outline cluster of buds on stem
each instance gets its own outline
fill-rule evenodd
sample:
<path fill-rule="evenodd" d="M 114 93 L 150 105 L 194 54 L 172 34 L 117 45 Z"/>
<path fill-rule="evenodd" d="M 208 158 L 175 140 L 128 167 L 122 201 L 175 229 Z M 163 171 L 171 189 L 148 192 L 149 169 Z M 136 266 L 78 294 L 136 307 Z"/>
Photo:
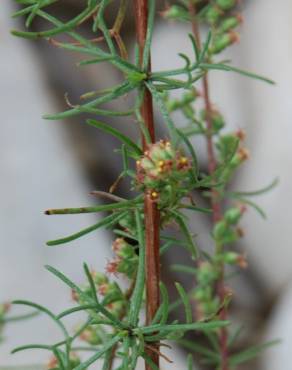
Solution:
<path fill-rule="evenodd" d="M 184 183 L 189 180 L 190 175 L 189 173 L 192 164 L 190 159 L 184 155 L 181 151 L 175 149 L 170 142 L 161 140 L 161 141 L 150 145 L 141 158 L 136 162 L 137 166 L 137 185 L 141 188 L 148 191 L 152 199 L 153 200 L 158 202 L 161 208 L 166 204 L 168 205 L 176 202 L 181 196 L 181 192 L 184 188 Z"/>
<path fill-rule="evenodd" d="M 165 103 L 166 107 L 169 113 L 172 113 L 178 110 L 179 110 L 183 113 L 185 117 L 189 119 L 193 119 L 195 113 L 193 104 L 200 95 L 199 91 L 195 88 L 193 87 L 191 90 L 186 92 L 182 94 L 181 98 L 170 99 L 169 93 L 165 92 L 164 91 L 163 96 Z"/>
<path fill-rule="evenodd" d="M 209 51 L 209 55 L 218 54 L 226 48 L 239 40 L 239 35 L 233 30 L 241 24 L 242 18 L 240 14 L 232 14 L 232 10 L 237 6 L 237 0 L 214 0 L 200 10 L 197 10 L 198 15 L 207 23 L 212 27 L 213 33 L 213 39 Z M 193 18 L 190 13 L 189 8 L 186 3 L 183 5 L 175 5 L 167 6 L 165 10 L 160 14 L 166 19 L 170 19 L 185 22 L 192 22 Z"/>
<path fill-rule="evenodd" d="M 215 240 L 217 245 L 224 245 L 232 243 L 238 240 L 242 236 L 242 232 L 240 228 L 238 228 L 238 224 L 242 216 L 245 212 L 247 208 L 243 205 L 239 205 L 241 206 L 229 208 L 224 214 L 223 218 L 214 225 L 213 236 Z"/>
<path fill-rule="evenodd" d="M 125 297 L 121 289 L 117 283 L 109 281 L 109 278 L 104 274 L 93 271 L 91 273 L 93 280 L 95 284 L 96 290 L 102 300 L 101 303 L 103 305 L 114 315 L 118 317 L 124 308 L 125 302 Z M 86 304 L 83 299 L 77 292 L 73 290 L 72 295 L 73 300 L 81 304 Z M 91 287 L 87 284 L 81 288 L 85 294 L 86 293 L 91 294 Z"/>
<path fill-rule="evenodd" d="M 218 274 L 217 269 L 214 268 L 212 261 L 208 262 L 205 261 L 198 264 L 196 275 L 196 280 L 197 284 L 194 293 L 194 298 L 196 302 L 196 311 L 197 319 L 203 319 L 211 315 L 215 314 L 219 307 L 219 300 L 215 294 L 215 285 L 218 278 Z"/>
<path fill-rule="evenodd" d="M 208 5 L 203 12 L 203 15 L 206 22 L 212 26 L 213 31 L 213 39 L 209 51 L 210 55 L 217 54 L 219 53 L 229 46 L 239 41 L 239 37 L 238 33 L 234 32 L 234 29 L 240 25 L 242 21 L 241 15 L 237 14 L 231 14 L 231 11 L 235 8 L 237 4 L 237 0 L 216 0 Z"/>
<path fill-rule="evenodd" d="M 220 136 L 216 146 L 219 152 L 219 158 L 221 163 L 225 165 L 224 171 L 221 175 L 221 181 L 226 184 L 232 176 L 235 170 L 249 158 L 249 152 L 243 144 L 245 137 L 245 132 L 241 129 L 233 133 Z M 232 158 L 229 157 L 232 153 Z"/>

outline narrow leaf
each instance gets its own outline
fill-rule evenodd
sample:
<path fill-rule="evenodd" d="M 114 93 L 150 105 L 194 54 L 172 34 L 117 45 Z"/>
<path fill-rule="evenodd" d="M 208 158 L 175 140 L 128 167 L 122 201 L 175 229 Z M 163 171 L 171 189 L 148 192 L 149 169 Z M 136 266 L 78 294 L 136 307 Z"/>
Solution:
<path fill-rule="evenodd" d="M 183 287 L 180 283 L 176 282 L 175 285 L 182 300 L 184 306 L 186 319 L 186 323 L 189 324 L 192 322 L 192 309 L 188 295 Z"/>
<path fill-rule="evenodd" d="M 110 126 L 101 122 L 94 120 L 90 119 L 92 120 L 87 120 L 87 123 L 105 132 L 110 134 L 115 137 L 121 141 L 130 148 L 139 156 L 143 153 L 142 152 L 141 148 L 134 143 L 134 142 L 117 130 Z"/>

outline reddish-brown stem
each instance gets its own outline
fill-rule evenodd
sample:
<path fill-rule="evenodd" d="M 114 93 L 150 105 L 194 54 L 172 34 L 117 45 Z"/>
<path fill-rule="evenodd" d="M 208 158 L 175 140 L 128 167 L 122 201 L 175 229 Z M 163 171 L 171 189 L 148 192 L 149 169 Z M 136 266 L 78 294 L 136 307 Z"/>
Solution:
<path fill-rule="evenodd" d="M 214 150 L 214 145 L 212 137 L 212 133 L 213 129 L 212 124 L 212 106 L 210 98 L 209 89 L 208 76 L 207 73 L 203 76 L 203 93 L 205 108 L 207 132 L 206 132 L 208 163 L 208 170 L 210 175 L 212 175 L 216 169 L 216 160 Z M 220 329 L 219 337 L 220 347 L 221 363 L 220 370 L 229 370 L 228 357 L 228 333 L 226 328 Z M 224 274 L 224 265 L 223 262 L 220 266 L 220 275 L 216 289 L 220 302 L 223 308 L 220 312 L 220 318 L 224 321 L 227 317 L 227 312 L 224 306 L 225 293 Z M 192 23 L 192 30 L 199 49 L 201 49 L 201 41 L 199 28 L 196 20 L 196 8 L 194 3 L 190 0 L 189 10 L 193 20 Z M 216 223 L 221 219 L 221 205 L 216 190 L 212 189 L 212 208 L 213 222 Z M 220 251 L 217 245 L 216 252 L 220 252 Z"/>
<path fill-rule="evenodd" d="M 145 262 L 146 278 L 146 323 L 150 324 L 159 306 L 159 290 L 160 270 L 159 247 L 159 228 L 160 218 L 156 203 L 152 201 L 150 194 L 146 192 L 144 201 L 145 227 L 145 238 L 146 258 Z M 147 30 L 148 16 L 148 0 L 134 0 L 134 5 L 136 24 L 136 29 L 137 41 L 139 46 L 140 64 L 142 64 L 142 59 L 145 43 Z M 155 143 L 155 129 L 153 115 L 153 111 L 152 96 L 146 88 L 141 108 L 141 115 L 145 125 L 149 132 L 152 143 Z M 158 351 L 147 350 L 147 354 L 158 368 L 159 362 L 158 342 L 153 346 Z M 147 144 L 143 135 L 142 138 L 144 151 L 147 150 Z M 148 72 L 151 70 L 151 62 L 149 59 Z M 145 364 L 146 370 L 151 370 L 150 366 Z"/>

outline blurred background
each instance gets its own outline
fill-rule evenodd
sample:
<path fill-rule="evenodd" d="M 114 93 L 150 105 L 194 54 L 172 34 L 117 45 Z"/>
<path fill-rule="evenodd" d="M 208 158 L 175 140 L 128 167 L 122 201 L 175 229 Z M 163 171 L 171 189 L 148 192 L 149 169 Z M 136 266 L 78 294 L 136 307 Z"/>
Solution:
<path fill-rule="evenodd" d="M 44 245 L 47 240 L 68 234 L 96 222 L 96 216 L 88 215 L 47 218 L 42 211 L 48 208 L 87 205 L 97 202 L 89 193 L 94 189 L 107 190 L 119 174 L 120 158 L 113 151 L 117 143 L 96 130 L 84 125 L 84 117 L 58 122 L 41 120 L 41 114 L 65 109 L 65 91 L 73 105 L 82 93 L 116 84 L 121 76 L 103 64 L 97 67 L 77 69 L 78 55 L 62 51 L 43 41 L 31 42 L 12 37 L 9 32 L 11 28 L 22 27 L 21 23 L 11 19 L 10 15 L 16 8 L 12 0 L 2 0 L 0 12 L 0 100 L 1 122 L 0 147 L 1 199 L 0 220 L 0 303 L 19 298 L 30 299 L 48 306 L 57 312 L 71 303 L 69 291 L 43 268 L 46 263 L 62 270 L 78 282 L 83 282 L 81 267 L 84 260 L 96 270 L 103 271 L 106 261 L 111 258 L 110 244 L 113 237 L 102 230 L 65 247 L 49 248 Z M 242 128 L 247 132 L 247 145 L 252 156 L 238 173 L 232 187 L 237 190 L 253 190 L 263 187 L 279 176 L 280 184 L 269 193 L 255 199 L 268 215 L 265 221 L 251 208 L 242 221 L 246 235 L 238 247 L 246 253 L 250 267 L 233 280 L 234 298 L 231 314 L 235 320 L 245 324 L 239 347 L 279 337 L 283 342 L 262 355 L 255 363 L 241 369 L 258 370 L 291 370 L 292 326 L 292 245 L 291 241 L 292 219 L 292 176 L 291 172 L 292 142 L 292 90 L 292 3 L 288 0 L 241 0 L 240 10 L 244 18 L 240 43 L 226 51 L 224 58 L 233 60 L 233 65 L 265 75 L 276 81 L 276 86 L 271 86 L 232 74 L 215 72 L 211 74 L 211 99 L 224 115 L 228 124 L 227 130 Z M 49 342 L 58 339 L 58 331 L 41 317 L 28 322 L 14 323 L 5 328 L 4 340 L 0 347 L 0 366 L 46 362 L 48 358 L 46 353 L 31 351 L 10 356 L 12 347 L 45 339 Z M 187 36 L 188 26 L 164 21 L 157 17 L 153 47 L 153 69 L 174 68 L 180 64 L 178 52 L 192 53 Z M 53 11 L 60 16 L 70 17 L 80 10 L 80 0 L 63 0 Z M 200 217 L 191 219 L 193 231 L 199 233 L 200 244 L 209 245 L 208 222 Z M 126 39 L 133 45 L 134 35 L 133 18 L 130 12 L 123 29 Z M 137 134 L 134 122 L 128 119 L 123 122 L 122 129 L 134 138 Z M 175 364 L 164 366 L 168 369 L 185 368 L 182 353 L 177 349 Z M 197 148 L 205 166 L 205 151 L 203 143 L 197 142 Z M 127 194 L 127 184 L 122 183 L 118 190 L 121 195 Z M 36 20 L 33 28 L 40 29 L 44 26 Z M 177 253 L 172 259 L 185 259 Z M 166 268 L 164 273 L 166 281 L 170 273 Z M 110 120 L 113 125 L 122 123 Z M 164 264 L 171 263 L 171 257 Z"/>

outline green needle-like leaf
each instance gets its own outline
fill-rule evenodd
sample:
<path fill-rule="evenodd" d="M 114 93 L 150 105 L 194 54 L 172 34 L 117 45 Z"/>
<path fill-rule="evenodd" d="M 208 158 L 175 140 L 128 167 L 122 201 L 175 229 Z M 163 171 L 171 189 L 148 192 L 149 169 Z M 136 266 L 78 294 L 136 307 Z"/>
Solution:
<path fill-rule="evenodd" d="M 113 222 L 117 223 L 120 218 L 121 218 L 121 214 L 118 214 L 118 215 L 114 213 L 114 214 L 108 216 L 103 219 L 97 223 L 91 226 L 81 230 L 80 231 L 69 236 L 47 242 L 48 247 L 49 246 L 54 246 L 64 244 L 70 242 L 79 238 L 96 230 L 102 227 L 105 227 Z"/>
<path fill-rule="evenodd" d="M 143 295 L 145 282 L 145 253 L 144 232 L 141 217 L 140 211 L 135 210 L 135 219 L 137 231 L 137 237 L 139 245 L 139 256 L 138 267 L 135 286 L 134 289 L 131 301 L 129 313 L 129 324 L 132 326 L 136 326 L 138 322 L 139 318 L 139 314 L 141 307 L 143 299 Z"/>
<path fill-rule="evenodd" d="M 53 347 L 49 345 L 33 344 L 28 344 L 30 345 L 26 345 L 18 347 L 12 350 L 11 353 L 14 354 L 18 352 L 30 349 L 41 349 L 51 351 Z"/>
<path fill-rule="evenodd" d="M 143 55 L 142 68 L 144 71 L 147 70 L 148 65 L 149 61 L 150 51 L 152 39 L 154 25 L 155 13 L 155 9 L 156 1 L 154 0 L 148 0 L 148 21 L 147 28 L 146 37 Z"/>
<path fill-rule="evenodd" d="M 191 330 L 208 331 L 228 326 L 231 323 L 228 321 L 212 321 L 210 322 L 197 322 L 189 324 L 179 324 L 159 325 L 161 324 L 152 325 L 145 327 L 140 327 L 139 330 L 144 334 L 151 334 L 154 332 L 159 331 L 159 332 L 163 331 L 168 333 L 178 331 L 182 331 L 186 332 Z M 134 329 L 134 333 L 135 331 L 139 329 Z"/>
<path fill-rule="evenodd" d="M 198 256 L 198 250 L 196 245 L 194 244 L 192 236 L 189 231 L 187 226 L 184 220 L 182 215 L 179 212 L 175 211 L 171 211 L 175 220 L 180 227 L 181 230 L 184 235 L 185 235 L 188 247 L 189 250 L 193 259 L 196 259 Z"/>
<path fill-rule="evenodd" d="M 78 293 L 83 299 L 89 303 L 91 303 L 95 304 L 96 310 L 99 311 L 106 317 L 114 324 L 123 330 L 126 326 L 118 320 L 115 316 L 106 309 L 101 304 L 97 302 L 90 296 L 86 293 L 85 293 L 72 281 L 61 272 L 54 268 L 54 267 L 47 265 L 46 268 L 49 271 L 61 280 L 72 289 Z"/>
<path fill-rule="evenodd" d="M 134 151 L 137 156 L 139 156 L 142 154 L 142 150 L 130 139 L 126 136 L 124 135 L 120 132 L 109 125 L 103 123 L 96 120 L 87 120 L 88 124 L 97 128 L 100 129 L 105 132 L 108 133 L 117 138 Z"/>
<path fill-rule="evenodd" d="M 200 68 L 211 70 L 219 70 L 229 72 L 234 72 L 250 78 L 262 81 L 272 85 L 276 83 L 272 80 L 260 75 L 250 72 L 231 66 L 224 64 L 217 63 L 219 64 L 200 63 Z"/>
<path fill-rule="evenodd" d="M 97 107 L 97 106 L 114 100 L 128 93 L 132 90 L 133 90 L 133 86 L 128 83 L 129 82 L 124 82 L 124 83 L 120 85 L 110 92 L 87 103 L 68 110 L 57 114 L 48 114 L 43 116 L 44 119 L 55 120 L 59 120 L 70 117 L 80 114 L 81 110 L 79 110 L 83 107 L 85 108 L 83 109 L 90 108 L 88 109 L 93 108 Z"/>
<path fill-rule="evenodd" d="M 181 284 L 177 282 L 176 281 L 175 285 L 181 298 L 185 309 L 186 323 L 189 324 L 192 322 L 192 309 L 190 301 L 188 295 Z"/>
<path fill-rule="evenodd" d="M 48 316 L 54 321 L 61 330 L 65 337 L 68 337 L 68 333 L 65 327 L 62 322 L 58 319 L 56 315 L 50 311 L 50 310 L 43 306 L 33 302 L 25 300 L 16 300 L 12 302 L 15 305 L 21 305 L 28 306 L 34 308 L 39 311 L 46 314 Z"/>
<path fill-rule="evenodd" d="M 187 370 L 193 370 L 193 357 L 190 353 L 187 357 Z"/>
<path fill-rule="evenodd" d="M 52 209 L 45 211 L 45 214 L 50 215 L 62 215 L 73 214 L 94 213 L 107 211 L 123 209 L 125 208 L 128 209 L 136 206 L 137 203 L 142 201 L 139 199 L 135 199 L 133 200 L 119 202 L 103 205 L 91 207 L 68 208 L 58 209 Z"/>
<path fill-rule="evenodd" d="M 160 325 L 162 325 L 166 324 L 168 318 L 169 306 L 169 298 L 166 286 L 161 282 L 160 283 L 160 289 L 161 293 L 162 301 L 161 305 L 158 311 L 162 310 L 161 311 Z M 156 321 L 154 317 L 154 322 Z"/>
<path fill-rule="evenodd" d="M 11 33 L 15 36 L 31 39 L 34 39 L 42 37 L 46 38 L 47 37 L 51 37 L 65 32 L 70 30 L 75 27 L 86 18 L 91 14 L 93 14 L 96 10 L 96 3 L 94 6 L 88 7 L 77 16 L 70 21 L 60 26 L 47 31 L 35 32 L 26 32 L 22 31 L 12 30 Z"/>

